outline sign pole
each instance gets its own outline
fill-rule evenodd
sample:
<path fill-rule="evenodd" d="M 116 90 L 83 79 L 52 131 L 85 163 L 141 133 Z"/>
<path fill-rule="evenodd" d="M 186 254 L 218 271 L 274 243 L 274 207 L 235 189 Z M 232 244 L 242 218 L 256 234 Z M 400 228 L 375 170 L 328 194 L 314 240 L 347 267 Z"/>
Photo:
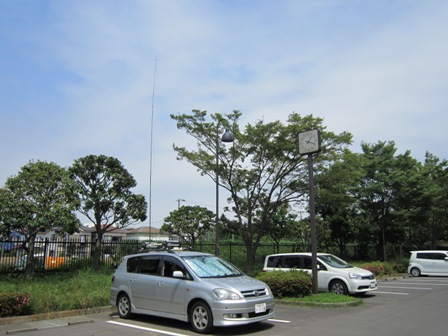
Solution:
<path fill-rule="evenodd" d="M 310 152 L 308 155 L 308 162 L 309 184 L 309 201 L 310 215 L 311 237 L 312 271 L 312 285 L 313 293 L 316 294 L 318 293 L 318 278 L 317 261 L 317 257 L 316 226 L 315 205 L 314 188 L 313 165 L 313 156 Z"/>
<path fill-rule="evenodd" d="M 298 138 L 299 154 L 307 154 L 308 164 L 309 186 L 309 204 L 310 218 L 311 236 L 312 268 L 312 287 L 314 295 L 318 293 L 318 280 L 317 257 L 316 221 L 314 189 L 313 164 L 313 153 L 321 152 L 321 132 L 317 129 L 314 129 L 300 133 Z"/>

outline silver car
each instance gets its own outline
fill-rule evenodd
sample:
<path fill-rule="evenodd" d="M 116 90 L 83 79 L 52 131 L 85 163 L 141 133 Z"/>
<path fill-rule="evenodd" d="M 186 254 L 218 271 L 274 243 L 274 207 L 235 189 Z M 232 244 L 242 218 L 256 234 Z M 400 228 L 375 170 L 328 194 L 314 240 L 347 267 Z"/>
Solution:
<path fill-rule="evenodd" d="M 275 317 L 275 310 L 274 298 L 270 289 L 265 283 L 247 276 L 230 263 L 213 255 L 199 252 L 164 250 L 126 256 L 113 275 L 110 297 L 110 304 L 118 307 L 118 312 L 121 318 L 129 318 L 132 313 L 143 314 L 158 316 L 189 322 L 195 331 L 201 333 L 209 333 L 214 326 L 234 326 L 258 322 Z"/>

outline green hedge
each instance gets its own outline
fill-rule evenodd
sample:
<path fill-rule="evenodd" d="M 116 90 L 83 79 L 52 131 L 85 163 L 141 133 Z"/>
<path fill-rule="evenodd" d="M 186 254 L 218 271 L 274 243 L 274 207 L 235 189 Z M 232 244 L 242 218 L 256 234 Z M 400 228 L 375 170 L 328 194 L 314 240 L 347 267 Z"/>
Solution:
<path fill-rule="evenodd" d="M 301 271 L 292 270 L 286 272 L 282 271 L 264 272 L 258 274 L 257 277 L 260 280 L 266 283 L 271 289 L 275 297 L 280 299 L 285 297 L 300 298 L 311 295 L 312 291 L 312 280 L 311 276 Z"/>

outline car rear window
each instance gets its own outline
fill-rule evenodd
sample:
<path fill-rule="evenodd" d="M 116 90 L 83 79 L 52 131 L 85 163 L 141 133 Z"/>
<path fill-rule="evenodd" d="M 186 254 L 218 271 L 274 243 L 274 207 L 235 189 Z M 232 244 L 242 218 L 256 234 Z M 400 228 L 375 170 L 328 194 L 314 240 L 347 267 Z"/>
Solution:
<path fill-rule="evenodd" d="M 151 275 L 157 275 L 158 273 L 158 268 L 160 260 L 161 259 L 150 258 L 152 259 L 146 258 L 142 258 L 138 264 L 137 269 L 137 273 Z"/>
<path fill-rule="evenodd" d="M 134 258 L 129 258 L 126 265 L 126 269 L 128 273 L 136 273 L 152 275 L 157 275 L 158 273 L 158 269 L 160 260 L 159 258 L 149 257 L 132 257 Z"/>

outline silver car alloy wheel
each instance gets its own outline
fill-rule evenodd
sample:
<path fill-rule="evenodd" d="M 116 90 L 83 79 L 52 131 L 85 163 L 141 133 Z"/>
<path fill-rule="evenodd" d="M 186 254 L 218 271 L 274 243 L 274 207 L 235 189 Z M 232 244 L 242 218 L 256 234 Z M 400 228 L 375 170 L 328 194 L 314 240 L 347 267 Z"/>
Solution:
<path fill-rule="evenodd" d="M 191 323 L 196 332 L 203 333 L 208 333 L 212 329 L 213 325 L 213 316 L 211 310 L 205 302 L 198 302 L 193 305 L 191 312 Z"/>
<path fill-rule="evenodd" d="M 125 295 L 120 296 L 119 300 L 118 301 L 118 309 L 120 317 L 125 318 L 129 317 L 130 313 L 130 302 L 128 296 L 124 294 Z"/>

